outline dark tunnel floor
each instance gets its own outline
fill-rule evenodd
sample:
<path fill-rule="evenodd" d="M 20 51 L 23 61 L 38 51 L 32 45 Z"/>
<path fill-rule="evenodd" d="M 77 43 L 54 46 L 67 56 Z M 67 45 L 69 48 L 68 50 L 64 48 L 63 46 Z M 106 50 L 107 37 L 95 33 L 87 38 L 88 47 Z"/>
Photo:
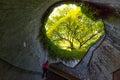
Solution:
<path fill-rule="evenodd" d="M 0 80 L 42 80 L 41 77 L 41 73 L 34 72 L 22 70 L 22 69 L 15 67 L 4 61 L 0 59 Z"/>

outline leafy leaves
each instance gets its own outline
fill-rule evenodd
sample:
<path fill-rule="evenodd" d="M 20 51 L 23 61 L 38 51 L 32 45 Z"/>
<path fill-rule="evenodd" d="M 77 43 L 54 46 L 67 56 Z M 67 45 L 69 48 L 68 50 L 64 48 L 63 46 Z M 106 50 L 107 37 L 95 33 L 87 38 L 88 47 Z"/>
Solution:
<path fill-rule="evenodd" d="M 79 6 L 74 5 L 76 4 L 63 4 L 62 6 L 56 7 L 50 15 L 47 21 L 45 27 L 46 31 L 46 43 L 48 44 L 51 57 L 55 58 L 66 59 L 68 60 L 73 59 L 81 59 L 85 54 L 92 44 L 93 45 L 104 33 L 104 25 L 102 21 L 97 21 L 95 20 L 93 15 L 91 11 L 90 13 L 88 7 L 83 6 L 85 5 Z M 85 12 L 87 14 L 84 14 Z M 84 10 L 84 13 L 83 12 Z"/>

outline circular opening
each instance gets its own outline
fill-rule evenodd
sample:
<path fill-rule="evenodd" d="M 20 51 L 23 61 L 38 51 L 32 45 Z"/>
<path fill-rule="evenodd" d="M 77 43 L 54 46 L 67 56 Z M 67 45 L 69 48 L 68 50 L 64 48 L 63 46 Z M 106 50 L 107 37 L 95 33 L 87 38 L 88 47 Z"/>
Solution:
<path fill-rule="evenodd" d="M 74 4 L 68 3 L 66 4 L 61 4 L 53 9 L 51 13 L 49 15 L 42 30 L 42 35 L 44 35 L 44 39 L 42 40 L 45 42 L 44 46 L 45 44 L 48 48 L 50 57 L 51 57 L 54 59 L 59 59 L 57 58 L 64 60 L 82 59 L 83 57 L 91 46 L 97 42 L 104 34 L 104 25 L 101 19 L 96 19 L 93 15 L 97 13 L 97 10 L 96 10 L 92 12 L 90 11 L 89 7 L 85 6 L 83 3 L 79 4 Z"/>

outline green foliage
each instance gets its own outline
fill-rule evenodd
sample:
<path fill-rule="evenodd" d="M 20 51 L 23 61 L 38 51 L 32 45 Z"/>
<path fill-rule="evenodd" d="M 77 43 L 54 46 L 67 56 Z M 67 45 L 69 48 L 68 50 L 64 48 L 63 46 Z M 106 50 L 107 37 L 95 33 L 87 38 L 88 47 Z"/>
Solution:
<path fill-rule="evenodd" d="M 53 59 L 57 59 L 58 58 L 62 60 L 67 60 L 82 59 L 85 54 L 91 46 L 97 42 L 104 33 L 104 25 L 102 21 L 96 21 L 96 20 L 93 15 L 94 15 L 94 11 L 93 13 L 88 10 L 90 9 L 83 4 L 81 5 L 83 6 L 77 6 L 74 4 L 64 4 L 54 9 L 52 13 L 50 15 L 46 23 L 45 27 L 42 28 L 44 29 L 41 29 L 42 34 L 40 35 L 43 35 L 44 39 L 42 40 L 48 49 L 49 50 L 49 54 Z"/>
<path fill-rule="evenodd" d="M 99 15 L 99 10 L 98 10 L 95 8 L 89 5 L 82 3 L 81 5 L 81 9 L 82 13 L 86 15 L 88 17 L 93 20 L 96 20 L 98 13 Z"/>

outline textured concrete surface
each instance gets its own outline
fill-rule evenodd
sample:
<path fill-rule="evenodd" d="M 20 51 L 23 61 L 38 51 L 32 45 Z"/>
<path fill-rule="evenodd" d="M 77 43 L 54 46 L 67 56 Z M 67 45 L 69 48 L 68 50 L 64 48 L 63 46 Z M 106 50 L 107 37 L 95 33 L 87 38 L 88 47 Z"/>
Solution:
<path fill-rule="evenodd" d="M 0 58 L 13 65 L 20 68 L 33 71 L 41 72 L 41 68 L 43 61 L 45 61 L 47 57 L 48 52 L 43 49 L 43 47 L 39 41 L 38 37 L 39 29 L 41 25 L 41 18 L 43 14 L 47 9 L 49 7 L 53 4 L 58 1 L 63 1 L 61 0 L 19 0 L 0 0 Z M 120 1 L 118 0 L 82 0 L 91 2 L 108 6 L 114 9 L 115 13 L 107 18 L 103 19 L 105 26 L 106 36 L 104 41 L 100 47 L 96 49 L 87 67 L 79 67 L 82 64 L 78 64 L 75 68 L 69 68 L 61 65 L 60 67 L 65 69 L 66 71 L 79 77 L 82 79 L 89 80 L 112 80 L 112 73 L 118 69 L 120 68 L 120 40 Z M 0 76 L 5 76 L 0 80 L 20 80 L 24 80 L 23 77 L 27 80 L 35 80 L 39 79 L 35 77 L 30 77 L 36 75 L 38 76 L 40 74 L 32 74 L 28 72 L 22 71 L 21 69 L 17 69 L 12 66 L 12 67 L 3 62 L 0 62 Z M 86 68 L 87 72 L 83 70 Z M 17 75 L 14 77 L 15 73 Z"/>
<path fill-rule="evenodd" d="M 40 68 L 43 62 L 44 60 L 45 62 L 47 55 L 46 57 L 47 51 L 44 51 L 38 37 L 39 29 L 41 25 L 41 18 L 48 7 L 57 1 L 58 0 L 51 0 L 53 1 L 45 0 L 8 0 L 0 0 L 0 58 L 18 67 L 29 70 L 36 71 L 41 71 L 41 68 Z"/>
<path fill-rule="evenodd" d="M 112 73 L 118 69 L 120 68 L 120 61 L 119 63 L 120 57 L 120 51 L 117 49 L 113 48 L 113 47 L 110 41 L 109 40 L 105 40 L 100 46 L 97 50 L 95 50 L 93 57 L 89 66 L 90 72 L 91 80 L 97 80 L 95 79 L 100 80 L 102 79 L 103 80 L 112 80 Z M 96 77 L 96 78 L 94 77 L 95 75 Z"/>
<path fill-rule="evenodd" d="M 41 78 L 41 73 L 28 71 L 15 67 L 12 65 L 8 63 L 3 61 L 0 59 L 0 80 L 44 80 L 42 79 Z"/>
<path fill-rule="evenodd" d="M 106 19 L 104 19 L 105 24 L 106 36 L 105 40 L 104 41 L 100 46 L 100 47 L 95 50 L 94 53 L 94 54 L 91 61 L 89 65 L 90 74 L 91 78 L 91 80 L 113 80 L 113 72 L 119 69 L 120 69 L 120 61 L 119 63 L 120 59 L 120 22 L 119 24 L 120 19 L 120 15 L 119 14 L 117 15 L 113 15 Z M 119 75 L 120 77 L 120 74 Z M 97 77 L 94 77 L 95 76 Z"/>

